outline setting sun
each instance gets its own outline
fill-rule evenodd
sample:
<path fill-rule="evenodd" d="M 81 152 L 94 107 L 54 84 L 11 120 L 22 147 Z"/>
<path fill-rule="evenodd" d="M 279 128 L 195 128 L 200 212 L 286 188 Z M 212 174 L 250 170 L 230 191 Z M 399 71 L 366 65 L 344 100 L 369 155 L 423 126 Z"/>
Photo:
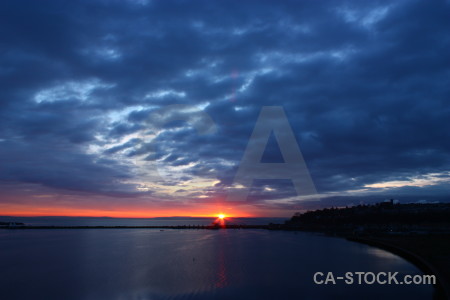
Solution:
<path fill-rule="evenodd" d="M 225 217 L 225 215 L 223 214 L 219 214 L 218 217 L 220 219 L 224 219 Z"/>

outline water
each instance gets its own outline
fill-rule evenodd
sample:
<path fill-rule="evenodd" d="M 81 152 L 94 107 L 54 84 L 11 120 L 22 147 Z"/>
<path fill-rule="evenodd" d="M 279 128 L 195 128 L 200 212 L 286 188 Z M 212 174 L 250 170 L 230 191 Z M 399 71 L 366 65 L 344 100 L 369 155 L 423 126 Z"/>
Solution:
<path fill-rule="evenodd" d="M 27 225 L 40 226 L 160 226 L 205 225 L 209 225 L 216 220 L 214 218 L 200 217 L 171 217 L 149 218 L 120 218 L 98 217 L 9 217 L 1 216 L 0 221 L 9 222 L 19 222 Z M 227 217 L 226 220 L 227 224 L 244 225 L 265 225 L 271 223 L 284 223 L 287 218 L 233 218 Z"/>
<path fill-rule="evenodd" d="M 397 272 L 404 274 L 422 274 L 415 266 L 397 256 L 375 248 L 341 239 L 306 233 L 260 230 L 177 230 L 141 229 L 64 229 L 46 230 L 36 229 L 32 230 L 0 230 L 0 298 L 12 300 L 19 299 L 111 300 L 118 299 L 326 299 L 432 299 L 433 290 L 432 286 L 416 285 L 346 285 L 342 283 L 324 286 L 313 284 L 313 274 L 318 271 L 325 272 L 331 271 L 338 275 L 348 271 Z"/>

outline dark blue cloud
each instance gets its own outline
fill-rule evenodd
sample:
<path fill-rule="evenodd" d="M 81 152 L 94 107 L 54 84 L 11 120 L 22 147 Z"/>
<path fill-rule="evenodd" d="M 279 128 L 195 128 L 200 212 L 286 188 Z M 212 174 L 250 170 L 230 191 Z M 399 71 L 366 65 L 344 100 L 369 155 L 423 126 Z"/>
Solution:
<path fill-rule="evenodd" d="M 132 196 L 150 194 L 170 198 L 168 182 L 187 199 L 201 201 L 200 196 L 223 198 L 232 182 L 262 106 L 280 105 L 284 107 L 318 191 L 326 205 L 355 197 L 386 197 L 399 194 L 414 198 L 419 188 L 421 197 L 441 199 L 447 186 L 436 178 L 448 174 L 450 166 L 449 108 L 448 104 L 450 68 L 448 29 L 450 25 L 448 1 L 376 1 L 372 2 L 344 1 L 329 3 L 286 1 L 279 3 L 267 1 L 229 1 L 225 3 L 206 1 L 74 1 L 69 3 L 24 1 L 8 1 L 0 3 L 0 55 L 0 180 L 5 183 L 31 183 L 60 190 Z M 263 181 L 256 181 L 249 203 L 279 198 L 278 207 L 295 207 L 297 201 L 290 181 Z M 175 104 L 189 105 L 193 111 L 175 112 L 179 118 L 205 111 L 217 126 L 214 133 L 200 134 L 189 118 L 175 121 L 167 114 L 156 121 L 154 113 Z M 372 188 L 373 184 L 396 181 L 410 181 L 434 173 L 422 187 Z M 165 182 L 147 179 L 144 170 L 149 162 L 154 162 L 167 177 Z M 265 160 L 278 160 L 276 145 L 270 145 Z M 137 186 L 146 186 L 143 193 Z"/>

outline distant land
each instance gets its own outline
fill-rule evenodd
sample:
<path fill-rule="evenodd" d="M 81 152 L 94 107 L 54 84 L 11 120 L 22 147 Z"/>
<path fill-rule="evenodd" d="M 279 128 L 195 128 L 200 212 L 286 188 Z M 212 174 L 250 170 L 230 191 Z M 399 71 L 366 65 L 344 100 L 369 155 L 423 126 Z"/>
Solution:
<path fill-rule="evenodd" d="M 13 216 L 0 216 L 0 220 L 4 223 L 3 227 L 11 222 L 16 223 L 22 223 L 27 226 L 134 226 L 186 226 L 211 225 L 216 218 L 217 217 L 184 217 L 180 216 L 174 217 L 136 218 L 93 217 L 76 217 L 54 216 L 21 217 Z M 276 217 L 252 217 L 234 218 L 230 217 L 226 219 L 226 223 L 236 225 L 257 225 L 273 223 L 283 223 L 288 218 Z"/>
<path fill-rule="evenodd" d="M 329 208 L 301 213 L 296 213 L 289 221 L 285 222 L 284 227 L 288 229 L 294 229 L 340 233 L 365 234 L 450 234 L 450 203 L 419 203 L 401 204 L 392 199 L 383 202 L 370 205 L 363 205 L 341 208 Z"/>
<path fill-rule="evenodd" d="M 288 221 L 281 225 L 279 229 L 292 230 L 313 231 L 346 238 L 349 240 L 367 244 L 384 249 L 399 255 L 417 265 L 424 273 L 436 275 L 438 280 L 437 289 L 438 295 L 436 299 L 450 299 L 450 203 L 422 203 L 400 204 L 393 200 L 389 200 L 380 203 L 341 208 L 332 208 L 310 211 L 303 213 L 297 213 Z"/>

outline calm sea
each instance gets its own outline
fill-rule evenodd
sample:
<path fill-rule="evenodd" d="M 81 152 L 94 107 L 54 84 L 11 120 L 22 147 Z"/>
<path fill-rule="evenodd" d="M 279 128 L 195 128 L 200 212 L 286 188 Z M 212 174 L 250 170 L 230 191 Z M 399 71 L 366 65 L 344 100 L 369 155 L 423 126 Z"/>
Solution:
<path fill-rule="evenodd" d="M 19 222 L 27 224 L 25 225 L 44 226 L 123 226 L 156 226 L 199 225 L 209 225 L 216 220 L 215 218 L 185 217 L 172 217 L 150 218 L 120 218 L 98 217 L 10 217 L 0 216 L 0 221 L 9 222 Z M 271 223 L 283 223 L 287 218 L 227 218 L 226 220 L 227 224 L 258 225 L 265 225 Z"/>
<path fill-rule="evenodd" d="M 414 265 L 397 256 L 379 249 L 337 238 L 305 233 L 261 230 L 184 230 L 132 229 L 62 229 L 46 230 L 36 229 L 32 230 L 0 230 L 0 299 L 59 299 L 95 300 L 134 299 L 341 299 L 433 299 L 433 287 L 425 285 L 346 285 L 342 282 L 335 285 L 315 285 L 312 275 L 316 272 L 333 272 L 339 276 L 349 271 L 394 272 L 413 275 L 421 273 Z"/>

